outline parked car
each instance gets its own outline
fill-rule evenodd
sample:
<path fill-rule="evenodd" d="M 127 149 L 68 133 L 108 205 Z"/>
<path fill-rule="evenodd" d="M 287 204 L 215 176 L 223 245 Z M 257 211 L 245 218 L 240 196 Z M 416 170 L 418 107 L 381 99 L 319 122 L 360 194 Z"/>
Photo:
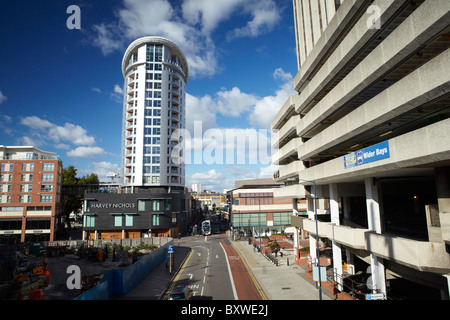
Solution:
<path fill-rule="evenodd" d="M 189 287 L 185 286 L 176 286 L 170 292 L 168 300 L 191 300 L 192 296 L 192 291 Z"/>

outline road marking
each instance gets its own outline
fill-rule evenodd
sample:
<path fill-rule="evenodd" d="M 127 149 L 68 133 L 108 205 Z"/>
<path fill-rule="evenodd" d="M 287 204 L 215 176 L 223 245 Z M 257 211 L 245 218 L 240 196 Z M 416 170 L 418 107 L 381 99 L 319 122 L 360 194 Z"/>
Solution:
<path fill-rule="evenodd" d="M 193 275 L 194 274 L 190 273 L 188 274 L 190 281 L 192 279 Z"/>
<path fill-rule="evenodd" d="M 216 253 L 216 258 L 220 258 L 219 257 Z"/>
<path fill-rule="evenodd" d="M 228 270 L 229 275 L 231 283 L 233 294 L 235 300 L 238 300 L 238 298 L 236 290 L 234 283 L 234 280 L 232 275 L 231 270 L 228 259 L 226 252 L 222 244 L 222 242 L 220 242 L 220 244 L 224 252 L 225 259 L 227 264 Z"/>
<path fill-rule="evenodd" d="M 205 275 L 203 278 L 203 285 L 205 283 L 206 277 Z"/>

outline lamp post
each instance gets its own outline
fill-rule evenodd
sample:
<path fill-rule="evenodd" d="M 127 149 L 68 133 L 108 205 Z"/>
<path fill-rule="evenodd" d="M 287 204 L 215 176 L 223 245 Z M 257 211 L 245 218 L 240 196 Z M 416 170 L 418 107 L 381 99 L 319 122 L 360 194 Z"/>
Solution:
<path fill-rule="evenodd" d="M 318 272 L 319 292 L 319 299 L 322 300 L 322 292 L 321 279 L 320 264 L 320 260 L 319 239 L 318 229 L 317 210 L 317 202 L 316 185 L 315 181 L 305 180 L 307 179 L 299 179 L 300 180 L 308 182 L 313 183 L 314 189 L 314 215 L 316 230 L 316 248 L 317 264 Z"/>

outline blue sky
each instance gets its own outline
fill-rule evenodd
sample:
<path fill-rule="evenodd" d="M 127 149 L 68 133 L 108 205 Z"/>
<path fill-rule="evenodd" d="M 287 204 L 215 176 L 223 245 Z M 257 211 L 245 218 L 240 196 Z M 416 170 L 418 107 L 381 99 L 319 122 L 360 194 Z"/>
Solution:
<path fill-rule="evenodd" d="M 0 5 L 0 71 L 0 145 L 32 145 L 43 150 L 55 152 L 62 158 L 64 166 L 75 165 L 80 176 L 94 172 L 107 182 L 106 173 L 119 170 L 120 158 L 123 77 L 121 71 L 122 56 L 128 45 L 137 38 L 150 35 L 166 37 L 177 44 L 185 54 L 189 62 L 190 76 L 187 85 L 186 114 L 187 128 L 193 135 L 194 121 L 202 121 L 203 148 L 208 146 L 208 137 L 232 132 L 237 137 L 261 137 L 270 127 L 270 121 L 293 91 L 292 79 L 297 74 L 297 63 L 295 51 L 295 35 L 291 0 L 132 0 L 54 1 L 3 1 Z M 234 187 L 234 180 L 251 178 L 270 177 L 274 169 L 266 159 L 251 160 L 247 158 L 245 162 L 187 164 L 186 169 L 186 186 L 198 182 L 208 189 L 219 191 Z M 80 7 L 81 29 L 68 29 L 66 23 L 71 14 L 66 12 L 70 4 Z M 242 151 L 239 146 L 228 143 L 224 153 L 232 149 L 236 154 Z M 247 146 L 244 151 L 251 155 L 258 152 Z M 204 149 L 196 151 L 204 155 Z"/>

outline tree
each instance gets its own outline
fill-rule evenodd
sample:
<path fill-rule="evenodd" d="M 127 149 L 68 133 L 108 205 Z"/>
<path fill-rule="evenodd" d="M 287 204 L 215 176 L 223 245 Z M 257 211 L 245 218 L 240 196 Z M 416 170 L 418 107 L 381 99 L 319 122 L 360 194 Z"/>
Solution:
<path fill-rule="evenodd" d="M 68 167 L 64 169 L 63 168 L 62 177 L 62 184 L 65 185 L 71 185 L 78 184 L 78 180 L 80 180 L 76 177 L 77 173 L 77 169 L 72 165 Z"/>
<path fill-rule="evenodd" d="M 64 169 L 62 173 L 62 184 L 65 185 L 91 184 L 98 184 L 99 180 L 97 174 L 92 173 L 86 176 L 79 178 L 77 176 L 77 169 L 72 165 Z M 67 195 L 65 198 L 65 213 L 66 221 L 69 221 L 70 213 L 74 212 L 75 214 L 82 208 L 83 202 L 83 195 Z M 68 223 L 68 228 L 70 228 L 70 223 Z"/>

